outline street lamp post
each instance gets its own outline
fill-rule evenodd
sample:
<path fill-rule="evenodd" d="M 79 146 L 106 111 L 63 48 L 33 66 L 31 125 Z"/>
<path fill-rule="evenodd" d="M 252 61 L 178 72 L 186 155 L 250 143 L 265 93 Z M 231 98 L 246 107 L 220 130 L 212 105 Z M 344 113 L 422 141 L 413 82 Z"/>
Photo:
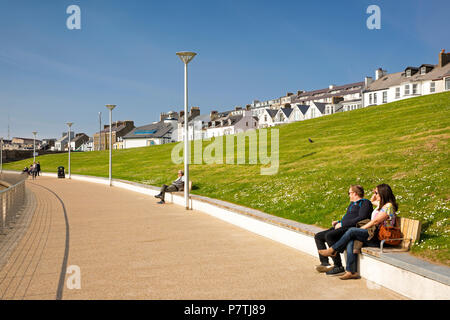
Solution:
<path fill-rule="evenodd" d="M 184 130 L 185 134 L 184 135 L 185 139 L 184 150 L 184 173 L 185 183 L 184 187 L 185 203 L 185 207 L 187 211 L 189 208 L 189 149 L 188 126 L 188 70 L 187 66 L 190 61 L 197 55 L 193 52 L 178 52 L 176 53 L 185 65 L 185 70 L 184 81 L 185 87 L 184 98 L 185 102 L 184 109 Z"/>
<path fill-rule="evenodd" d="M 69 177 L 67 178 L 71 179 L 71 127 L 73 124 L 72 122 L 68 122 L 67 124 L 69 129 L 68 134 L 68 173 Z"/>
<path fill-rule="evenodd" d="M 35 150 L 35 146 L 36 136 L 37 132 L 35 131 L 33 132 L 32 132 L 34 136 L 33 143 L 33 163 L 34 163 L 36 159 L 35 158 L 35 154 L 36 154 Z"/>
<path fill-rule="evenodd" d="M 99 112 L 99 130 L 100 128 L 99 135 L 99 151 L 101 151 L 101 130 L 102 132 L 101 125 L 101 112 Z"/>
<path fill-rule="evenodd" d="M 111 187 L 112 183 L 112 111 L 116 106 L 117 105 L 112 105 L 110 104 L 105 106 L 110 110 L 110 123 L 109 142 L 109 184 Z"/>
<path fill-rule="evenodd" d="M 0 147 L 0 174 L 4 173 L 3 172 L 3 159 L 2 155 L 3 151 L 3 137 L 0 137 L 0 144 L 1 142 Z"/>

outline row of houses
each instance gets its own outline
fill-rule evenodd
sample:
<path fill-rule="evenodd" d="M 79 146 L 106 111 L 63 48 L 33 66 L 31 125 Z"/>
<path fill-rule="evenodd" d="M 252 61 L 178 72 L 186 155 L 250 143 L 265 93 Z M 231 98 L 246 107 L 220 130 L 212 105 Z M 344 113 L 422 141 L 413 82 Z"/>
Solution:
<path fill-rule="evenodd" d="M 159 121 L 135 128 L 134 122 L 129 120 L 117 121 L 111 125 L 113 149 L 124 149 L 162 144 L 184 140 L 184 125 L 185 115 L 188 119 L 188 135 L 190 140 L 204 139 L 246 131 L 252 129 L 264 128 L 293 122 L 300 121 L 387 103 L 418 96 L 432 94 L 450 90 L 450 54 L 443 50 L 438 54 L 438 64 L 422 64 L 418 66 L 408 66 L 402 71 L 390 74 L 381 68 L 376 69 L 373 77 L 365 77 L 364 81 L 340 85 L 331 85 L 322 89 L 306 91 L 299 90 L 295 93 L 288 92 L 282 97 L 264 101 L 255 100 L 244 107 L 238 106 L 228 111 L 212 111 L 206 114 L 201 114 L 199 107 L 192 107 L 186 116 L 183 111 L 161 113 Z M 72 132 L 70 139 L 70 150 L 84 151 L 103 150 L 109 149 L 109 125 L 104 125 L 103 129 L 90 137 L 83 133 L 76 134 Z M 39 141 L 39 145 L 59 151 L 68 150 L 69 133 L 65 132 L 59 139 L 50 139 Z M 20 142 L 28 148 L 32 148 L 33 139 L 25 139 L 15 138 L 16 145 Z"/>
<path fill-rule="evenodd" d="M 375 70 L 374 78 L 370 77 L 365 77 L 364 81 L 340 85 L 331 85 L 326 88 L 309 91 L 298 90 L 296 94 L 288 92 L 285 96 L 265 101 L 255 100 L 244 108 L 239 106 L 232 110 L 223 112 L 213 111 L 207 114 L 200 114 L 200 107 L 191 107 L 188 116 L 188 135 L 190 140 L 203 139 L 242 132 L 251 129 L 264 128 L 292 122 L 306 120 L 328 115 L 387 103 L 417 96 L 431 94 L 450 90 L 450 54 L 442 50 L 438 56 L 438 65 L 424 64 L 417 67 L 406 67 L 403 71 L 389 74 L 381 68 Z M 176 112 L 172 111 L 160 114 L 160 121 L 130 130 L 117 141 L 116 148 L 128 148 L 155 145 L 184 140 L 184 111 Z"/>

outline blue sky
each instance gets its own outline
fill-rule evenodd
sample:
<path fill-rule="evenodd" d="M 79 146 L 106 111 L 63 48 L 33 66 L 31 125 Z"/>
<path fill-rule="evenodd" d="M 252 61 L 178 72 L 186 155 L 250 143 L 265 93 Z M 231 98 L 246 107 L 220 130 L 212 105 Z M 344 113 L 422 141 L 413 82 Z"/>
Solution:
<path fill-rule="evenodd" d="M 388 1 L 303 1 L 221 0 L 197 1 L 99 0 L 0 0 L 0 136 L 7 136 L 8 114 L 10 118 L 11 136 L 31 137 L 35 129 L 40 138 L 59 137 L 68 121 L 73 122 L 75 131 L 91 135 L 98 129 L 98 112 L 102 111 L 103 123 L 109 121 L 105 104 L 117 104 L 112 120 L 134 120 L 137 127 L 158 120 L 159 113 L 171 110 L 178 111 L 183 108 L 183 64 L 174 53 L 185 50 L 194 51 L 199 54 L 189 65 L 189 104 L 199 106 L 203 114 L 212 110 L 223 111 L 258 100 L 277 98 L 288 92 L 323 88 L 329 85 L 362 81 L 365 76 L 373 76 L 375 68 L 382 67 L 390 72 L 397 72 L 410 65 L 436 64 L 440 49 L 450 50 L 449 2 L 441 0 L 425 1 L 408 0 Z M 73 3 L 81 7 L 81 30 L 67 30 L 67 7 Z M 368 30 L 366 9 L 371 3 L 381 7 L 381 30 Z"/>

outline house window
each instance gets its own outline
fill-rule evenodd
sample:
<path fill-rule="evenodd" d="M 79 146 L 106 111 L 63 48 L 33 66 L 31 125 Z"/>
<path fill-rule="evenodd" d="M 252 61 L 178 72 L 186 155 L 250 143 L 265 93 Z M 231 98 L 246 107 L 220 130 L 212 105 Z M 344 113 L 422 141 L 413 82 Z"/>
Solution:
<path fill-rule="evenodd" d="M 374 93 L 374 104 L 377 104 L 377 93 Z"/>
<path fill-rule="evenodd" d="M 267 115 L 264 116 L 264 121 L 267 122 Z"/>
<path fill-rule="evenodd" d="M 435 91 L 435 82 L 430 82 L 430 93 L 434 93 Z"/>
<path fill-rule="evenodd" d="M 395 92 L 395 97 L 396 99 L 400 98 L 400 87 L 396 87 Z"/>
<path fill-rule="evenodd" d="M 372 102 L 372 94 L 369 94 L 369 103 L 371 106 Z"/>
<path fill-rule="evenodd" d="M 412 89 L 412 91 L 413 95 L 417 94 L 417 90 L 418 86 L 417 84 L 413 84 Z"/>
<path fill-rule="evenodd" d="M 410 93 L 410 85 L 408 84 L 406 85 L 405 86 L 404 95 L 409 95 Z"/>
<path fill-rule="evenodd" d="M 411 77 L 411 69 L 408 69 L 406 72 L 406 77 Z"/>
<path fill-rule="evenodd" d="M 315 116 L 315 109 L 312 109 L 311 112 L 311 118 L 314 118 Z"/>
<path fill-rule="evenodd" d="M 383 103 L 387 103 L 387 91 L 384 91 L 383 93 L 383 97 L 382 100 L 383 98 Z"/>
<path fill-rule="evenodd" d="M 426 74 L 426 67 L 422 67 L 421 70 L 421 74 L 423 74 L 421 75 Z"/>
<path fill-rule="evenodd" d="M 246 126 L 248 127 L 248 122 L 246 122 Z"/>
<path fill-rule="evenodd" d="M 450 77 L 448 78 L 446 78 L 445 83 L 445 90 L 450 90 Z"/>

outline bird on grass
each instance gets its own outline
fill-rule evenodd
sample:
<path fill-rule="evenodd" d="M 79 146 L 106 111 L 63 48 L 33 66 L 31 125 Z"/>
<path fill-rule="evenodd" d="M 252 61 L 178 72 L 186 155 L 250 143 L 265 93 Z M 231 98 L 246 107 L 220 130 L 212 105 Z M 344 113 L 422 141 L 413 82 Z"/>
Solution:
<path fill-rule="evenodd" d="M 315 142 L 310 138 L 308 138 L 308 141 L 311 143 Z"/>

